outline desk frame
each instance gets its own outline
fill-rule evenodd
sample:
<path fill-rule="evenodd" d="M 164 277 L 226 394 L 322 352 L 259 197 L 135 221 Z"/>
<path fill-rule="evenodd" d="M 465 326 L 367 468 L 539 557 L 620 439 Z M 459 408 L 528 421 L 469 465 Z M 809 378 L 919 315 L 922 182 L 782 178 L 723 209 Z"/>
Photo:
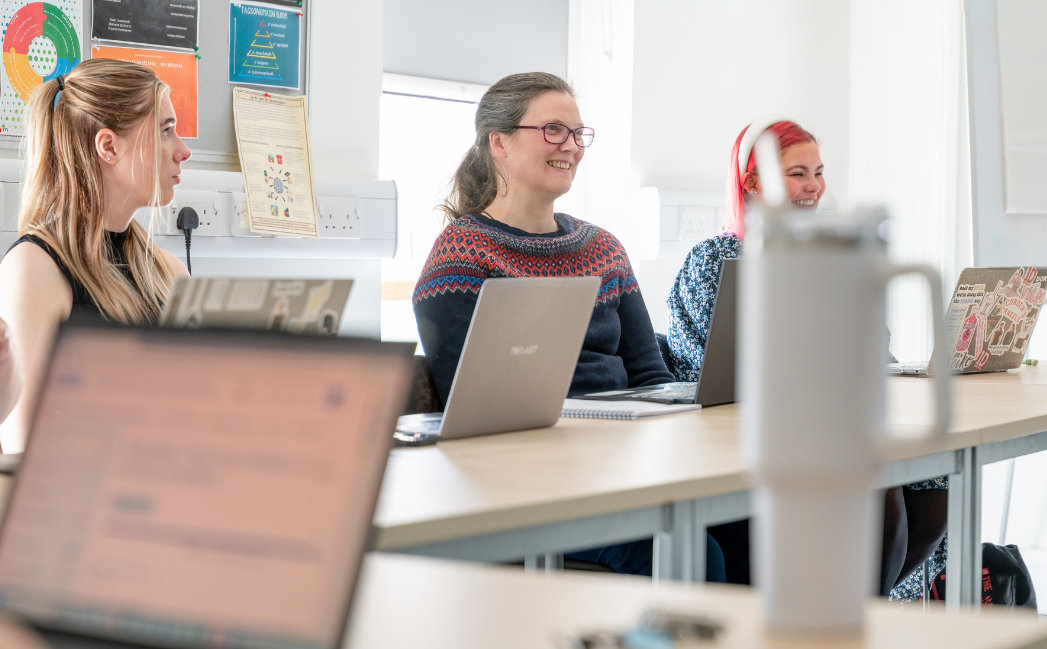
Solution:
<path fill-rule="evenodd" d="M 947 581 L 946 608 L 954 609 L 962 605 L 977 605 L 981 600 L 981 586 L 982 556 L 981 548 L 982 474 L 985 465 L 1047 450 L 1047 431 L 1009 439 L 985 443 L 962 451 L 963 470 L 950 479 L 949 508 L 949 553 L 947 561 L 947 574 L 960 574 L 961 578 L 955 586 L 952 579 Z M 960 539 L 959 547 L 954 549 L 954 539 Z"/>
<path fill-rule="evenodd" d="M 391 550 L 400 553 L 448 559 L 488 562 L 518 561 L 523 556 L 525 569 L 555 570 L 562 567 L 562 553 L 654 537 L 654 575 L 656 580 L 670 579 L 687 582 L 704 582 L 705 576 L 706 531 L 708 527 L 752 516 L 750 492 L 742 491 L 604 515 Z M 949 500 L 950 570 L 968 545 L 962 535 L 974 529 L 973 520 L 980 517 L 971 508 L 975 499 L 958 495 L 974 492 L 974 480 L 967 480 L 977 449 L 961 449 L 886 464 L 876 482 L 879 489 L 950 475 L 951 487 Z M 960 588 L 970 579 L 949 581 L 947 598 L 957 609 L 962 600 Z M 980 573 L 980 552 L 976 571 L 972 557 L 963 554 L 964 571 L 973 570 L 972 575 Z M 1047 432 L 1042 442 L 1047 444 Z M 973 584 L 967 589 L 973 593 Z"/>

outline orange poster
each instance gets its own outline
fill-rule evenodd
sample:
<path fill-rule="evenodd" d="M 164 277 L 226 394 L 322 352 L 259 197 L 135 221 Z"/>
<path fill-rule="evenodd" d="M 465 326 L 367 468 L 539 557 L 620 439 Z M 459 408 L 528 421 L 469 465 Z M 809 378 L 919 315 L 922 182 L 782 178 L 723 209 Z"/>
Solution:
<path fill-rule="evenodd" d="M 92 50 L 92 58 L 104 58 L 128 61 L 148 67 L 154 71 L 161 80 L 171 87 L 171 98 L 177 117 L 177 133 L 183 138 L 198 138 L 198 108 L 197 59 L 195 54 L 189 53 L 93 45 Z"/>

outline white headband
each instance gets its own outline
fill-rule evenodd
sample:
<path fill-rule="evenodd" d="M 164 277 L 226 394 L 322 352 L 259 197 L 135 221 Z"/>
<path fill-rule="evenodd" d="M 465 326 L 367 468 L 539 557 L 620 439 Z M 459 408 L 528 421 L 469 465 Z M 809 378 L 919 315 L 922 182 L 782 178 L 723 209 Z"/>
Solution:
<path fill-rule="evenodd" d="M 738 162 L 739 175 L 743 177 L 746 172 L 747 164 L 753 148 L 758 137 L 768 128 L 774 124 L 781 122 L 794 122 L 791 118 L 778 114 L 767 114 L 751 122 L 741 141 L 739 149 Z"/>

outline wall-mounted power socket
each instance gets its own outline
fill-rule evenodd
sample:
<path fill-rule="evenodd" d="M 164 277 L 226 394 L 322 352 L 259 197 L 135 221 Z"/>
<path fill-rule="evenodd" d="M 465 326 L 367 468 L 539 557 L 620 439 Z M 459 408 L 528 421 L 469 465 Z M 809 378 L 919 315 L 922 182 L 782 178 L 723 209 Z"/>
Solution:
<path fill-rule="evenodd" d="M 230 222 L 230 232 L 233 237 L 260 237 L 261 235 L 250 232 L 250 225 L 248 211 L 248 201 L 246 193 L 237 192 L 233 192 L 231 198 L 231 202 L 233 206 L 233 213 Z"/>
<path fill-rule="evenodd" d="M 362 207 L 359 198 L 354 196 L 342 197 L 335 197 L 323 196 L 318 198 L 319 216 L 319 237 L 324 238 L 362 238 Z"/>
<path fill-rule="evenodd" d="M 193 236 L 220 236 L 220 208 L 219 193 L 215 191 L 176 191 L 174 199 L 167 211 L 167 234 L 182 234 L 176 225 L 178 212 L 185 207 L 191 207 L 197 212 L 200 222 L 199 227 L 193 232 Z"/>
<path fill-rule="evenodd" d="M 717 235 L 720 231 L 718 213 L 716 207 L 698 206 L 681 206 L 679 210 L 679 241 L 697 241 L 707 239 Z"/>

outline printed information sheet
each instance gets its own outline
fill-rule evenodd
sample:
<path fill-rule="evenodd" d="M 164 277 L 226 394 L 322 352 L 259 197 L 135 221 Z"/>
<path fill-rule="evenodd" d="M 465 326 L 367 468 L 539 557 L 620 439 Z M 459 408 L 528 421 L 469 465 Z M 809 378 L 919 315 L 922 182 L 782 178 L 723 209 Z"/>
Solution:
<path fill-rule="evenodd" d="M 233 109 L 239 155 L 248 201 L 248 216 L 250 231 L 254 233 L 308 237 L 317 238 L 319 231 L 314 186 L 306 98 L 285 96 L 236 87 L 233 92 Z"/>

